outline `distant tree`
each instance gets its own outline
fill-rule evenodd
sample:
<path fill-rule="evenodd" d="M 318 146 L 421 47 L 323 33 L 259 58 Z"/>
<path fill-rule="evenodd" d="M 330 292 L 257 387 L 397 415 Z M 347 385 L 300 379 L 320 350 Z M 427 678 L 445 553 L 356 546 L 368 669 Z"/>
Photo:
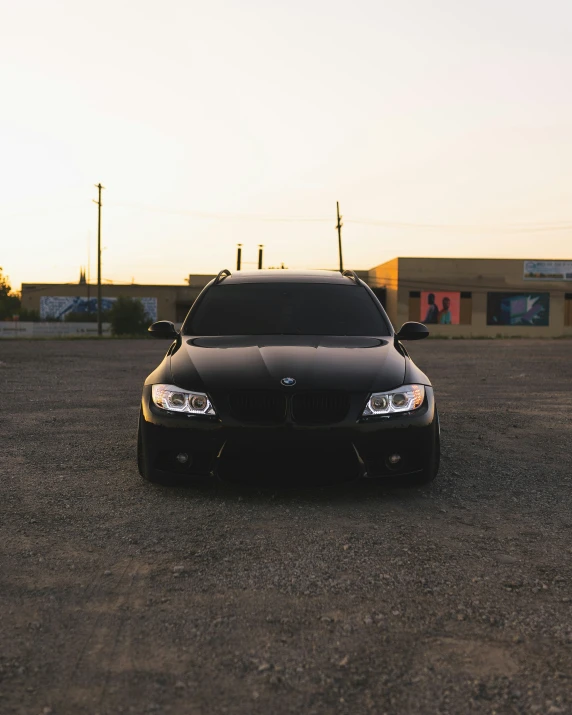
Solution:
<path fill-rule="evenodd" d="M 35 322 L 39 322 L 41 320 L 39 311 L 32 309 L 27 309 L 21 307 L 19 313 L 19 321 Z"/>
<path fill-rule="evenodd" d="M 21 302 L 20 298 L 17 294 L 13 293 L 9 282 L 9 278 L 3 274 L 3 270 L 0 266 L 0 320 L 12 318 L 12 316 L 19 313 Z"/>
<path fill-rule="evenodd" d="M 140 335 L 145 334 L 149 323 L 142 302 L 138 299 L 125 296 L 119 296 L 113 304 L 109 312 L 109 319 L 113 335 Z"/>

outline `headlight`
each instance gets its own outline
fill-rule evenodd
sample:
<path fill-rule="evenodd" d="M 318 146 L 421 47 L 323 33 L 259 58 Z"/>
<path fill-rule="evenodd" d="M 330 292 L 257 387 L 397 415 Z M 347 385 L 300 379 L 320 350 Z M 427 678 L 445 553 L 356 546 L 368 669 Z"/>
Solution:
<path fill-rule="evenodd" d="M 370 397 L 362 416 L 385 415 L 387 414 L 409 412 L 418 408 L 423 404 L 425 393 L 423 385 L 405 385 L 390 391 L 381 393 L 373 393 Z"/>
<path fill-rule="evenodd" d="M 172 385 L 158 384 L 152 386 L 152 399 L 156 406 L 165 410 L 190 414 L 203 415 L 215 415 L 216 413 L 206 393 L 192 392 Z"/>

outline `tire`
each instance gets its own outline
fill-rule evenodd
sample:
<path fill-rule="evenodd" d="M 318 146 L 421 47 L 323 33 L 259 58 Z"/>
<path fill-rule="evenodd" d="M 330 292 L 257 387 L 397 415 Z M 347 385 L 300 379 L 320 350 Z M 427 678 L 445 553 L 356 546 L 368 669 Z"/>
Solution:
<path fill-rule="evenodd" d="M 408 477 L 404 486 L 409 487 L 415 487 L 428 485 L 435 479 L 438 473 L 440 461 L 440 441 L 438 435 L 437 437 L 432 460 L 423 471 L 418 474 Z"/>
<path fill-rule="evenodd" d="M 139 417 L 137 435 L 137 465 L 139 474 L 142 478 L 147 480 L 145 469 L 143 453 L 142 437 L 141 422 L 141 414 Z"/>
<path fill-rule="evenodd" d="M 143 442 L 143 434 L 141 424 L 143 418 L 142 413 L 140 413 L 138 422 L 137 445 L 137 465 L 140 476 L 145 480 L 152 483 L 163 485 L 169 485 L 170 481 L 155 477 L 148 473 L 145 462 Z"/>
<path fill-rule="evenodd" d="M 435 441 L 431 457 L 428 462 L 423 471 L 419 473 L 406 478 L 403 486 L 408 487 L 417 487 L 430 484 L 436 477 L 438 473 L 440 464 L 440 423 L 436 407 L 435 409 L 437 420 L 437 431 L 435 437 Z"/>
<path fill-rule="evenodd" d="M 180 486 L 184 484 L 184 482 L 182 478 L 176 475 L 156 476 L 147 471 L 144 454 L 143 437 L 141 422 L 143 418 L 142 413 L 140 413 L 138 422 L 137 443 L 137 466 L 139 474 L 145 481 L 162 486 Z"/>

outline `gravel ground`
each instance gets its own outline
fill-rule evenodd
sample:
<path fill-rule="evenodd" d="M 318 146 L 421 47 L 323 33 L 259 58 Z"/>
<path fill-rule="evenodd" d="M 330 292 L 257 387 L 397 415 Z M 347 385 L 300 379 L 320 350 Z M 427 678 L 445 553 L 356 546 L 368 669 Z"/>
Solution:
<path fill-rule="evenodd" d="M 307 491 L 256 491 L 228 487 L 162 488 L 141 481 L 135 467 L 135 435 L 141 384 L 168 346 L 158 341 L 4 341 L 0 343 L 1 536 L 0 543 L 0 712 L 39 715 L 141 713 L 305 713 L 572 713 L 572 468 L 572 341 L 428 341 L 410 344 L 412 356 L 434 381 L 442 422 L 443 459 L 440 476 L 429 489 L 408 491 L 361 483 Z"/>

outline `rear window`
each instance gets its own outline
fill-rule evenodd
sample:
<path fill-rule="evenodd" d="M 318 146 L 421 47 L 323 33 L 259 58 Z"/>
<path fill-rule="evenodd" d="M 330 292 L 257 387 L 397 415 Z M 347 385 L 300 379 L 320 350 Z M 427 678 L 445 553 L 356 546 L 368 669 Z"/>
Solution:
<path fill-rule="evenodd" d="M 183 327 L 183 335 L 274 335 L 278 334 L 371 336 L 386 336 L 390 334 L 383 315 L 367 290 L 363 286 L 310 283 L 260 283 L 212 286 L 192 310 Z"/>

